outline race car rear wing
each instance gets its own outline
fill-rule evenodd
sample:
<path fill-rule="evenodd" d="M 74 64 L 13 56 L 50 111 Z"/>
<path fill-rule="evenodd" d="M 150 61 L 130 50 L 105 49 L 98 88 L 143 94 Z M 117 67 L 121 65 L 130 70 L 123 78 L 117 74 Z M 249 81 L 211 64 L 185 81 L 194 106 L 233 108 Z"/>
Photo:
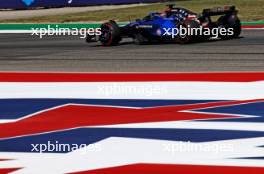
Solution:
<path fill-rule="evenodd" d="M 236 7 L 234 6 L 226 6 L 222 7 L 217 7 L 208 9 L 204 9 L 202 14 L 204 15 L 202 16 L 214 16 L 227 14 L 231 14 L 235 12 L 237 12 Z"/>

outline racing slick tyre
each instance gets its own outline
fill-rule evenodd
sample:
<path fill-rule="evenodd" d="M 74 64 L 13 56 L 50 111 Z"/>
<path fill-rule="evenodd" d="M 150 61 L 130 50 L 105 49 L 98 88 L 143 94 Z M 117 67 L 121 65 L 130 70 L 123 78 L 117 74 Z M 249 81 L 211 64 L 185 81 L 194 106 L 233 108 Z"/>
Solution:
<path fill-rule="evenodd" d="M 219 35 L 220 38 L 225 40 L 229 39 L 238 38 L 241 33 L 241 23 L 239 18 L 235 15 L 230 15 L 232 16 L 223 16 L 218 19 L 218 26 L 221 27 L 225 28 L 226 29 L 231 29 L 233 30 L 233 34 L 231 35 L 221 35 L 221 32 Z"/>
<path fill-rule="evenodd" d="M 94 36 L 92 36 L 88 34 L 87 35 L 85 39 L 86 42 L 88 43 L 92 42 L 96 42 L 96 37 Z"/>
<path fill-rule="evenodd" d="M 178 34 L 178 37 L 177 37 L 180 44 L 186 44 L 194 42 L 200 38 L 202 36 L 192 35 L 192 34 L 187 32 L 185 35 L 182 35 Z M 179 31 L 180 31 L 180 27 L 184 28 L 188 30 L 188 28 L 199 28 L 200 26 L 200 24 L 195 20 L 188 20 L 184 21 L 185 22 L 179 24 L 178 27 Z"/>
<path fill-rule="evenodd" d="M 102 45 L 107 46 L 111 46 L 116 45 L 120 42 L 122 38 L 121 35 L 121 31 L 119 27 L 115 21 L 110 21 L 101 25 L 101 34 L 99 39 L 102 44 Z"/>

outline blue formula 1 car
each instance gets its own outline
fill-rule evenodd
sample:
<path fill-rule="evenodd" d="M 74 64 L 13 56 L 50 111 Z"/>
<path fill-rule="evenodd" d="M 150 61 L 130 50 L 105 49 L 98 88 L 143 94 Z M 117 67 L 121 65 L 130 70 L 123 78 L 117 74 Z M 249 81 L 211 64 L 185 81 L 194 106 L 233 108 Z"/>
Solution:
<path fill-rule="evenodd" d="M 236 10 L 235 6 L 229 6 L 206 9 L 200 14 L 195 13 L 185 8 L 175 7 L 175 5 L 168 5 L 167 9 L 161 13 L 157 12 L 151 13 L 147 16 L 140 20 L 139 19 L 134 22 L 128 24 L 124 26 L 119 26 L 116 22 L 112 20 L 101 25 L 101 35 L 98 37 L 87 35 L 86 42 L 99 41 L 105 46 L 117 45 L 124 37 L 128 37 L 133 39 L 136 44 L 160 43 L 169 42 L 176 42 L 184 44 L 193 42 L 197 42 L 207 40 L 215 36 L 221 39 L 230 39 L 235 38 L 239 36 L 241 32 L 241 24 L 239 19 L 237 15 L 238 11 Z M 184 28 L 186 29 L 199 29 L 200 32 L 195 33 L 191 32 L 183 33 L 178 32 Z M 215 22 L 212 21 L 211 16 L 220 16 L 218 20 Z M 222 29 L 226 29 L 226 33 L 223 34 Z"/>

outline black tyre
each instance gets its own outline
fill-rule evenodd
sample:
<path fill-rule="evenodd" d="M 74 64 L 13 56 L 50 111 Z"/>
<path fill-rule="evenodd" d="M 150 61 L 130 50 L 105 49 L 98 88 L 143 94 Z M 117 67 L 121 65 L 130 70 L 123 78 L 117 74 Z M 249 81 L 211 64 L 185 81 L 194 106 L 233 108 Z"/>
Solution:
<path fill-rule="evenodd" d="M 218 26 L 226 29 L 231 29 L 233 30 L 233 34 L 232 35 L 228 34 L 230 35 L 221 35 L 220 33 L 219 37 L 222 39 L 231 39 L 239 37 L 241 33 L 241 24 L 240 19 L 236 16 L 238 15 L 232 15 L 228 16 L 223 16 L 218 19 Z"/>
<path fill-rule="evenodd" d="M 86 42 L 89 43 L 94 41 L 92 40 L 96 37 L 92 36 L 91 36 L 88 34 L 85 39 Z"/>
<path fill-rule="evenodd" d="M 114 21 L 110 21 L 101 25 L 101 35 L 99 39 L 102 44 L 102 45 L 107 46 L 111 46 L 116 45 L 120 42 L 122 38 L 121 37 L 121 31 L 118 25 Z"/>
<path fill-rule="evenodd" d="M 186 35 L 181 35 L 179 34 L 177 38 L 179 42 L 179 43 L 184 44 L 192 43 L 193 42 L 198 41 L 201 36 L 199 35 L 192 35 L 189 33 L 184 34 Z M 200 26 L 200 24 L 195 20 L 188 20 L 178 25 L 178 29 L 180 29 L 180 25 L 183 28 L 189 29 L 187 28 L 199 28 Z"/>

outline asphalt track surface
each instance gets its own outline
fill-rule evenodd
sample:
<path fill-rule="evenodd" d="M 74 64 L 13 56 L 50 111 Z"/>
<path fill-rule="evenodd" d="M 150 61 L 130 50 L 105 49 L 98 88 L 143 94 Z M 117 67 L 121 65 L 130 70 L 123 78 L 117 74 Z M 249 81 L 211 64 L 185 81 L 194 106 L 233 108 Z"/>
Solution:
<path fill-rule="evenodd" d="M 144 46 L 135 45 L 129 40 L 125 40 L 119 46 L 109 47 L 103 47 L 96 43 L 87 43 L 78 37 L 48 37 L 41 39 L 33 37 L 28 34 L 0 34 L 0 71 L 34 71 L 73 72 L 194 72 L 201 71 L 205 72 L 210 71 L 264 71 L 264 30 L 245 30 L 239 39 L 224 41 L 211 41 L 203 43 L 199 43 L 186 45 L 173 44 L 151 45 L 142 45 Z"/>

